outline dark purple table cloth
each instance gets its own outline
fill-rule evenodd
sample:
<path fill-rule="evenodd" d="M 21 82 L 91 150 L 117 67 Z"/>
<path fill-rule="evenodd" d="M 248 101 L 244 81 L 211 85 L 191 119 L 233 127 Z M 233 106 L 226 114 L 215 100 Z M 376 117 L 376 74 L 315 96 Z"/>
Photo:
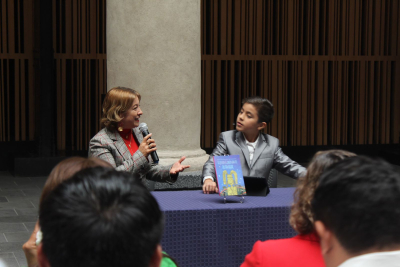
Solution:
<path fill-rule="evenodd" d="M 291 205 L 293 201 L 294 188 L 271 188 L 270 194 L 265 197 L 254 197 L 246 196 L 243 205 L 239 202 L 241 198 L 233 196 L 227 198 L 228 204 L 223 204 L 223 198 L 217 194 L 204 195 L 201 191 L 181 191 L 153 192 L 153 193 L 165 215 L 165 228 L 162 243 L 163 250 L 175 258 L 180 266 L 238 266 L 243 262 L 246 255 L 251 251 L 254 244 L 257 240 L 288 238 L 296 234 L 288 222 Z"/>

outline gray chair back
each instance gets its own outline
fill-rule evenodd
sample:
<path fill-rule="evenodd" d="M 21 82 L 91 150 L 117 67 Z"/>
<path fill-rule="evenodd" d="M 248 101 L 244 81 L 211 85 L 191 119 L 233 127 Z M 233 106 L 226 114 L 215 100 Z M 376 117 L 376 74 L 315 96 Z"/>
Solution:
<path fill-rule="evenodd" d="M 277 177 L 278 175 L 276 170 L 275 169 L 271 169 L 270 173 L 269 174 L 268 181 L 267 181 L 269 188 L 277 188 Z"/>

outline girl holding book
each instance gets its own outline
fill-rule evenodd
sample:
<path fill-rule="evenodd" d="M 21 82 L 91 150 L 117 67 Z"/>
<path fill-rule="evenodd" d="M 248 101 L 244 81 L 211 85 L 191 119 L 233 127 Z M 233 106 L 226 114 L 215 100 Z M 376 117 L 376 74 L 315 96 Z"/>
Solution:
<path fill-rule="evenodd" d="M 264 177 L 268 179 L 270 171 L 273 168 L 286 175 L 297 179 L 306 169 L 294 161 L 284 154 L 279 146 L 279 139 L 261 132 L 272 119 L 274 114 L 274 109 L 272 103 L 267 99 L 256 96 L 247 98 L 242 101 L 242 107 L 237 117 L 236 126 L 236 130 L 227 131 L 220 134 L 217 144 L 203 168 L 202 178 L 203 186 L 203 192 L 207 194 L 209 193 L 218 192 L 214 167 L 213 156 L 236 155 L 240 156 L 242 171 L 244 176 Z"/>

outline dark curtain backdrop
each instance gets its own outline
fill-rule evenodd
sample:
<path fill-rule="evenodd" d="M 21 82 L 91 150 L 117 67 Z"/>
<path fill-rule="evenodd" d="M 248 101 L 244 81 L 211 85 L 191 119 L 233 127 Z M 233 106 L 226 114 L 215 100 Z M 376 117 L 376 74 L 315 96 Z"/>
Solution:
<path fill-rule="evenodd" d="M 101 95 L 106 92 L 106 42 L 105 38 L 106 22 L 106 0 L 52 0 L 52 15 L 54 62 L 54 82 L 55 108 L 52 112 L 56 113 L 55 120 L 56 129 L 48 129 L 56 132 L 56 149 L 63 151 L 87 150 L 89 140 L 100 128 L 99 122 L 101 113 Z M 39 29 L 40 31 L 39 18 L 40 10 L 39 1 L 9 0 L 0 0 L 0 142 L 34 141 L 38 139 L 37 118 L 41 103 L 38 79 L 40 73 L 39 56 L 40 49 Z"/>
<path fill-rule="evenodd" d="M 34 10 L 33 1 L 0 0 L 0 5 L 0 142 L 9 141 L 25 141 L 34 140 L 35 134 L 35 100 L 34 71 Z"/>
<path fill-rule="evenodd" d="M 253 95 L 259 95 L 272 100 L 276 112 L 272 123 L 267 127 L 266 132 L 279 138 L 282 146 L 399 144 L 400 118 L 399 100 L 400 96 L 400 2 L 396 0 L 269 0 L 201 0 L 202 98 L 202 121 L 201 146 L 207 148 L 215 145 L 220 132 L 232 129 L 243 98 Z"/>

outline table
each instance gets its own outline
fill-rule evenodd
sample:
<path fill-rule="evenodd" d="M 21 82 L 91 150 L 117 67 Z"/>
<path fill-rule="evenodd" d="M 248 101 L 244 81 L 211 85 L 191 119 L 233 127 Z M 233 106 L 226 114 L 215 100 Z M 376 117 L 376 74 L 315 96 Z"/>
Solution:
<path fill-rule="evenodd" d="M 217 194 L 204 195 L 202 191 L 180 191 L 152 192 L 164 213 L 165 219 L 165 228 L 162 243 L 163 250 L 175 258 L 180 266 L 238 266 L 243 262 L 246 255 L 251 251 L 254 244 L 257 240 L 288 238 L 296 234 L 289 224 L 288 220 L 293 197 L 294 188 L 271 188 L 270 194 L 265 197 L 256 197 L 246 196 L 243 204 L 239 203 L 241 197 L 231 196 L 227 198 L 227 204 L 223 204 L 223 198 Z"/>

